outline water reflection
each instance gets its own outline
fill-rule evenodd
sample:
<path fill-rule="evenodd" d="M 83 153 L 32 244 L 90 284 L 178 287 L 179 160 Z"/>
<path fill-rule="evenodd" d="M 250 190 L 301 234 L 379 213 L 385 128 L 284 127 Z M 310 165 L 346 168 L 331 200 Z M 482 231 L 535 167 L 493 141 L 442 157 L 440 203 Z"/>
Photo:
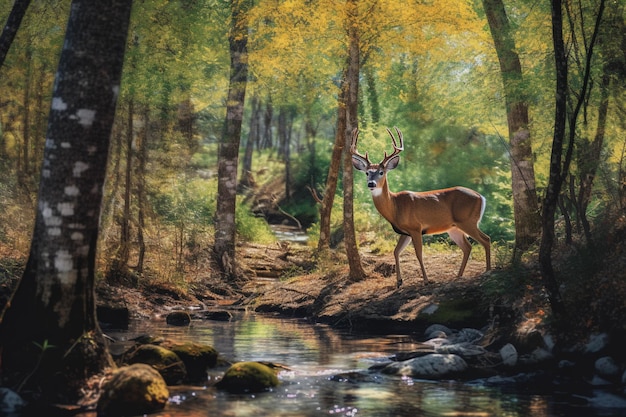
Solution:
<path fill-rule="evenodd" d="M 217 391 L 211 387 L 211 382 L 221 377 L 224 369 L 211 370 L 207 386 L 172 388 L 170 402 L 165 411 L 154 415 L 159 417 L 224 416 L 242 417 L 253 416 L 301 417 L 322 416 L 395 416 L 465 416 L 480 417 L 484 416 L 537 417 L 613 415 L 605 409 L 603 415 L 596 410 L 563 402 L 557 403 L 551 396 L 504 392 L 478 384 L 469 384 L 452 381 L 428 381 L 367 372 L 372 365 L 385 361 L 388 356 L 398 352 L 414 350 L 418 342 L 413 337 L 405 335 L 377 336 L 358 335 L 340 332 L 325 325 L 311 324 L 301 320 L 287 319 L 242 313 L 231 322 L 194 321 L 190 327 L 174 327 L 159 323 L 144 321 L 133 322 L 127 331 L 108 331 L 110 335 L 121 342 L 115 349 L 122 349 L 137 334 L 149 334 L 179 341 L 195 341 L 212 345 L 225 357 L 234 361 L 268 361 L 284 364 L 291 369 L 278 375 L 282 384 L 270 392 L 252 395 L 235 395 Z"/>

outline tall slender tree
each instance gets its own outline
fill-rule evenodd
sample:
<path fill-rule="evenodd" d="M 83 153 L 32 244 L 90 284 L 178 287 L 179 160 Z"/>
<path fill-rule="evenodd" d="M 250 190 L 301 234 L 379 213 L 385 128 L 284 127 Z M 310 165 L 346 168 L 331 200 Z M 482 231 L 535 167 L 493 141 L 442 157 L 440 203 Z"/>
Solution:
<path fill-rule="evenodd" d="M 588 91 L 593 48 L 596 42 L 606 0 L 601 0 L 594 21 L 594 30 L 589 42 L 589 49 L 585 58 L 584 71 L 581 78 L 580 88 L 576 92 L 576 97 L 571 108 L 568 113 L 568 103 L 570 99 L 569 68 L 563 31 L 563 3 L 559 0 L 551 0 L 551 9 L 553 40 L 556 76 L 554 129 L 550 163 L 549 179 L 542 207 L 542 236 L 539 253 L 539 263 L 543 281 L 547 291 L 553 312 L 558 319 L 565 319 L 565 308 L 559 289 L 559 284 L 552 263 L 552 251 L 555 240 L 555 216 L 558 199 L 564 180 L 569 173 L 576 137 L 576 126 L 579 114 Z"/>
<path fill-rule="evenodd" d="M 360 48 L 358 18 L 358 0 L 348 0 L 346 6 L 346 28 L 348 39 L 348 68 L 344 84 L 345 93 L 343 96 L 346 102 L 340 103 L 346 114 L 346 125 L 343 134 L 344 138 L 343 181 L 344 202 L 343 206 L 344 228 L 344 237 L 347 257 L 350 270 L 350 278 L 355 281 L 365 279 L 365 274 L 360 259 L 356 238 L 354 224 L 353 183 L 353 167 L 350 149 L 353 130 L 358 128 L 358 103 L 360 60 Z"/>
<path fill-rule="evenodd" d="M 226 117 L 219 153 L 218 180 L 218 195 L 215 225 L 215 232 L 214 255 L 222 271 L 231 279 L 234 275 L 236 266 L 235 249 L 236 227 L 235 218 L 239 149 L 248 72 L 248 14 L 252 4 L 252 0 L 231 0 L 231 28 L 228 36 L 230 48 L 231 63 L 230 68 L 230 82 L 227 100 Z"/>
<path fill-rule="evenodd" d="M 36 220 L 28 262 L 17 289 L 0 322 L 1 377 L 6 385 L 38 392 L 50 401 L 70 401 L 77 398 L 86 378 L 113 364 L 105 341 L 96 319 L 94 286 L 95 280 L 95 258 L 104 181 L 107 164 L 110 136 L 119 86 L 131 5 L 131 0 L 105 0 L 101 1 L 73 0 L 66 38 L 57 73 L 50 114 L 39 190 Z"/>
<path fill-rule="evenodd" d="M 540 237 L 540 216 L 536 189 L 528 111 L 527 95 L 524 90 L 523 76 L 521 64 L 514 40 L 510 23 L 502 0 L 483 0 L 483 4 L 499 61 L 504 90 L 508 126 L 510 155 L 515 232 L 515 256 L 518 256 Z"/>
<path fill-rule="evenodd" d="M 19 28 L 22 20 L 30 3 L 30 0 L 16 0 L 13 5 L 11 12 L 0 36 L 0 69 L 3 64 Z"/>

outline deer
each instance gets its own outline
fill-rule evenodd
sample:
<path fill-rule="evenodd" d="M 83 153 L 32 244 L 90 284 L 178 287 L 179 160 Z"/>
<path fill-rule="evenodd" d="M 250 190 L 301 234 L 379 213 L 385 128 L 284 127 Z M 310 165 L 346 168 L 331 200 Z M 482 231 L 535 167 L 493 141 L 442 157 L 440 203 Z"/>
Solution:
<path fill-rule="evenodd" d="M 372 165 L 367 152 L 363 155 L 357 151 L 358 129 L 353 129 L 350 152 L 354 168 L 365 173 L 367 177 L 367 183 L 376 209 L 391 225 L 394 231 L 401 236 L 394 250 L 397 284 L 398 289 L 403 283 L 400 265 L 400 255 L 412 240 L 425 285 L 429 283 L 422 256 L 422 235 L 442 234 L 447 232 L 450 238 L 461 248 L 463 255 L 458 277 L 463 275 L 472 248 L 468 236 L 483 246 L 486 254 L 486 271 L 491 270 L 490 253 L 491 239 L 478 228 L 486 207 L 486 199 L 476 191 L 461 186 L 421 192 L 411 191 L 390 192 L 386 173 L 398 167 L 400 160 L 399 154 L 404 150 L 404 139 L 401 131 L 396 126 L 397 142 L 390 128 L 386 129 L 392 140 L 393 151 L 389 156 L 385 150 L 383 161 Z"/>

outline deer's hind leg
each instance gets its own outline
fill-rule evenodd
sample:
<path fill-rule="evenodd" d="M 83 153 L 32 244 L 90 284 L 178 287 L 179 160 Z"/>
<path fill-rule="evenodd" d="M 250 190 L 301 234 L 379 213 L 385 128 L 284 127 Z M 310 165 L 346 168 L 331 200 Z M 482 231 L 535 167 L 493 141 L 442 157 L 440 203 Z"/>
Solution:
<path fill-rule="evenodd" d="M 455 227 L 447 231 L 452 240 L 459 246 L 463 253 L 463 257 L 461 265 L 458 273 L 458 277 L 462 276 L 464 271 L 472 249 L 471 245 L 465 233 L 461 230 Z"/>

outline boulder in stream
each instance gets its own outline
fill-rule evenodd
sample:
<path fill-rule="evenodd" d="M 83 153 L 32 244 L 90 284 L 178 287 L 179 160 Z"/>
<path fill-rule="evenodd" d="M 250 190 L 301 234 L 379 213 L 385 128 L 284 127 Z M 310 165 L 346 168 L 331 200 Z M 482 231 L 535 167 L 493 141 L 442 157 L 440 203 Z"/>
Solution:
<path fill-rule="evenodd" d="M 274 369 L 260 362 L 240 362 L 232 365 L 225 373 L 222 379 L 216 385 L 217 388 L 233 393 L 262 392 L 278 385 L 279 382 L 276 373 Z"/>
<path fill-rule="evenodd" d="M 166 317 L 166 322 L 168 325 L 179 326 L 188 326 L 191 321 L 191 317 L 189 313 L 185 311 L 174 311 L 169 313 Z"/>
<path fill-rule="evenodd" d="M 112 416 L 116 417 L 149 414 L 161 410 L 165 407 L 169 397 L 169 392 L 165 382 L 161 375 L 149 365 L 141 364 L 135 364 L 118 369 L 105 384 L 97 406 L 97 413 L 99 417 Z"/>
<path fill-rule="evenodd" d="M 419 357 L 404 361 L 391 363 L 382 369 L 382 373 L 431 379 L 437 379 L 450 377 L 466 371 L 468 367 L 467 363 L 460 356 L 452 354 L 432 354 Z"/>
<path fill-rule="evenodd" d="M 204 344 L 192 342 L 181 343 L 169 342 L 165 342 L 164 347 L 172 351 L 181 359 L 185 366 L 187 373 L 187 381 L 199 381 L 206 380 L 207 376 L 206 369 L 217 366 L 218 356 L 218 352 L 212 346 Z"/>
<path fill-rule="evenodd" d="M 155 345 L 148 344 L 135 347 L 124 355 L 124 362 L 130 364 L 141 363 L 150 365 L 162 375 L 168 385 L 173 385 L 181 383 L 186 377 L 187 371 L 184 363 L 178 355 L 172 351 L 163 347 Z"/>

